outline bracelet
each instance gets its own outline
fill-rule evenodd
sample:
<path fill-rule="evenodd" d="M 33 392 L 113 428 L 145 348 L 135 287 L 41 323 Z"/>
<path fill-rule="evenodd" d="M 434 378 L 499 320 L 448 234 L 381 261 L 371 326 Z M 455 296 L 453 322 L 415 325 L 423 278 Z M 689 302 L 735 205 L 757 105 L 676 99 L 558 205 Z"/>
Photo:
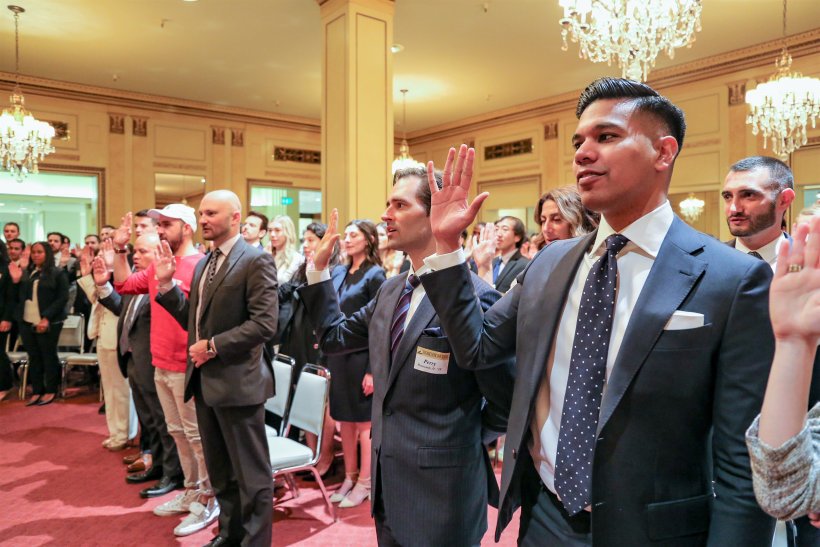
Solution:
<path fill-rule="evenodd" d="M 115 253 L 120 254 L 127 254 L 129 251 L 127 247 L 120 249 L 115 249 Z"/>

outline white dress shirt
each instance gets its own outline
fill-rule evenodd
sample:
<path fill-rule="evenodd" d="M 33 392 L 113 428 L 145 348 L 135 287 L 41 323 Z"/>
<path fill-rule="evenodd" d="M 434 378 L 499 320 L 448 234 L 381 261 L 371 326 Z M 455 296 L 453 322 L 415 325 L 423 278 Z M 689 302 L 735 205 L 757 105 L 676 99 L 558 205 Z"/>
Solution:
<path fill-rule="evenodd" d="M 208 275 L 209 264 L 206 262 L 205 268 L 202 272 L 198 288 L 198 299 L 196 313 L 196 330 L 196 339 L 200 340 L 199 331 L 199 325 L 201 313 L 202 299 L 203 294 Z M 218 247 L 221 253 L 217 260 L 215 272 L 218 272 L 234 246 L 242 235 L 237 234 L 224 242 Z M 206 260 L 210 261 L 210 255 Z"/>
<path fill-rule="evenodd" d="M 410 307 L 406 316 L 404 326 L 406 328 L 426 293 L 422 284 L 420 283 L 414 290 L 411 297 Z M 327 268 L 323 270 L 315 270 L 307 269 L 306 274 L 308 285 L 312 285 L 324 281 L 330 280 L 330 273 Z M 433 270 L 426 264 L 416 272 L 414 272 L 411 265 L 411 269 L 404 278 L 406 286 L 406 281 L 409 276 L 414 273 L 419 277 Z"/>
<path fill-rule="evenodd" d="M 761 255 L 762 259 L 766 261 L 771 266 L 773 270 L 776 268 L 777 258 L 781 244 L 785 243 L 788 244 L 788 240 L 785 233 L 781 233 L 778 237 L 762 247 L 754 250 L 756 252 Z M 736 238 L 735 243 L 735 248 L 738 250 L 748 254 L 753 249 L 750 249 L 742 242 L 740 238 Z"/>

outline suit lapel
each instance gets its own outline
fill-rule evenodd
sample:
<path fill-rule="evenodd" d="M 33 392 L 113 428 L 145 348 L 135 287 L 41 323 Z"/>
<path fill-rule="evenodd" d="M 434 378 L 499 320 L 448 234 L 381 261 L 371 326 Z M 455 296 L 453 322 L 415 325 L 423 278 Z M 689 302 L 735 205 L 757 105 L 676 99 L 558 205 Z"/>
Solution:
<path fill-rule="evenodd" d="M 224 280 L 227 275 L 233 268 L 239 260 L 244 254 L 248 246 L 240 237 L 234 245 L 230 252 L 217 272 L 209 286 L 204 289 L 203 296 L 203 301 L 201 307 L 200 319 L 204 316 L 215 291 Z M 207 264 L 208 261 L 202 261 Z"/>
<path fill-rule="evenodd" d="M 431 322 L 435 316 L 435 311 L 429 299 L 425 294 L 407 325 L 394 355 L 390 369 L 387 387 L 389 390 L 395 380 L 400 368 L 403 367 L 412 350 L 417 344 L 419 338 L 422 332 Z"/>
<path fill-rule="evenodd" d="M 504 284 L 506 280 L 509 276 L 513 268 L 513 266 L 521 256 L 520 251 L 516 251 L 504 267 L 504 268 L 499 275 L 494 285 L 497 286 Z"/>
<path fill-rule="evenodd" d="M 612 415 L 616 407 L 662 333 L 664 327 L 672 315 L 682 304 L 706 269 L 706 263 L 691 254 L 703 247 L 698 234 L 676 217 L 661 247 L 631 316 L 602 399 L 598 428 L 599 434 Z"/>
<path fill-rule="evenodd" d="M 349 272 L 349 266 L 345 266 L 338 268 L 334 268 L 331 272 L 331 279 L 334 290 L 338 295 L 341 287 L 341 286 Z"/>

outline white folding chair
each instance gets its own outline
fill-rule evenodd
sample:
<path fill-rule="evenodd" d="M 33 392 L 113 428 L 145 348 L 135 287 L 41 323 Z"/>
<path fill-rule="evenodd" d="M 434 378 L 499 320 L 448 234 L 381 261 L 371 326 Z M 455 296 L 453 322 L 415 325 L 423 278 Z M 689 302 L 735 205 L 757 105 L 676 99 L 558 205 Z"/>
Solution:
<path fill-rule="evenodd" d="M 326 441 L 323 437 L 324 423 L 329 392 L 330 372 L 324 367 L 310 364 L 306 364 L 301 371 L 287 417 L 283 436 L 268 438 L 270 463 L 273 476 L 282 473 L 290 473 L 302 470 L 310 470 L 319 486 L 328 508 L 329 513 L 335 522 L 337 517 L 323 481 L 315 466 L 320 458 L 322 443 Z M 287 438 L 288 430 L 292 425 L 317 436 L 317 445 L 315 451 L 307 446 Z M 298 491 L 294 491 L 294 497 L 298 496 Z"/>
<path fill-rule="evenodd" d="M 283 354 L 277 354 L 272 363 L 274 375 L 275 387 L 275 395 L 266 401 L 264 406 L 266 410 L 281 418 L 280 426 L 278 430 L 270 426 L 266 426 L 267 437 L 281 436 L 284 431 L 286 417 L 291 394 L 291 389 L 295 367 L 295 359 Z"/>
<path fill-rule="evenodd" d="M 21 380 L 18 392 L 18 395 L 21 400 L 26 398 L 26 388 L 28 372 L 28 354 L 24 351 L 19 351 L 21 340 L 18 334 L 18 336 L 14 342 L 13 350 L 9 351 L 9 348 L 11 341 L 9 337 L 6 338 L 6 353 L 9 359 L 13 371 L 15 364 L 19 364 L 19 371 Z"/>
<path fill-rule="evenodd" d="M 62 366 L 62 374 L 61 393 L 64 398 L 67 387 L 67 374 L 70 368 L 76 366 L 99 366 L 98 358 L 97 354 L 93 352 L 89 353 L 84 353 L 84 334 L 85 324 L 84 317 L 80 315 L 69 315 L 64 322 L 63 327 L 58 340 L 58 347 L 70 350 L 75 349 L 77 351 L 67 351 L 57 352 Z M 103 399 L 103 390 L 102 383 L 100 383 L 99 396 L 101 402 Z"/>

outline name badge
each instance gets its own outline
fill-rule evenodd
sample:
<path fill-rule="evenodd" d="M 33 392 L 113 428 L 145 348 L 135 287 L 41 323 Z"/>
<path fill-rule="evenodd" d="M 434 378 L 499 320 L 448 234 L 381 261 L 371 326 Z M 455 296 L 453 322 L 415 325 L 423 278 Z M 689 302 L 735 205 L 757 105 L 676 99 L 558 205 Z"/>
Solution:
<path fill-rule="evenodd" d="M 421 347 L 417 347 L 414 369 L 431 374 L 447 374 L 450 353 L 436 351 Z"/>

